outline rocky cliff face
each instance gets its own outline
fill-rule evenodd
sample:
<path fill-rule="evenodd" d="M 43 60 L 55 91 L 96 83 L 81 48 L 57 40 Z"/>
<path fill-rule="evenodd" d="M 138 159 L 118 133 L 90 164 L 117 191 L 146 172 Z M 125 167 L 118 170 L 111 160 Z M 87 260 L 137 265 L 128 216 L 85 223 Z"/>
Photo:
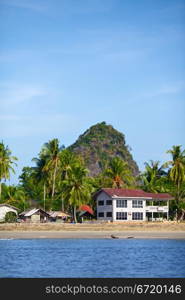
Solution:
<path fill-rule="evenodd" d="M 87 130 L 81 135 L 79 137 L 76 142 L 69 147 L 70 150 L 79 155 L 83 157 L 86 165 L 90 172 L 90 176 L 95 176 L 99 174 L 106 166 L 112 157 L 117 156 L 121 158 L 127 162 L 134 175 L 136 175 L 140 172 L 136 163 L 133 159 L 128 146 L 126 145 L 125 138 L 124 134 L 119 132 L 110 125 L 108 125 L 104 122 L 95 125 L 91 127 Z"/>

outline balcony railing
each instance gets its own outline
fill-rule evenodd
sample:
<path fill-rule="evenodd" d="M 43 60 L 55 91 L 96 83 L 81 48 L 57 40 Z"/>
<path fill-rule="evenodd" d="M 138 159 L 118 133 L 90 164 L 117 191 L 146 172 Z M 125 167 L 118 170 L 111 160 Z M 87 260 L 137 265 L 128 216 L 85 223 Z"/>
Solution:
<path fill-rule="evenodd" d="M 167 212 L 168 210 L 168 206 L 146 206 L 146 211 L 155 212 Z"/>

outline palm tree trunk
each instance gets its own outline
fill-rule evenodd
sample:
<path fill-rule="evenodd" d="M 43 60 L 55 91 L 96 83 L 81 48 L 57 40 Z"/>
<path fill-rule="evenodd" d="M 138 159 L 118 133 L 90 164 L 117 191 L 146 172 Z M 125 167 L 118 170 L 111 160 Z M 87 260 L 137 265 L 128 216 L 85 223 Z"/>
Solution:
<path fill-rule="evenodd" d="M 63 196 L 61 196 L 62 204 L 62 211 L 64 211 L 64 201 Z"/>
<path fill-rule="evenodd" d="M 1 197 L 2 191 L 1 180 L 0 182 L 0 200 L 1 202 Z"/>
<path fill-rule="evenodd" d="M 73 212 L 74 222 L 76 223 L 77 222 L 76 213 L 76 205 L 74 205 Z"/>
<path fill-rule="evenodd" d="M 178 204 L 180 201 L 180 183 L 178 180 L 177 187 L 177 197 L 176 200 Z"/>
<path fill-rule="evenodd" d="M 56 159 L 55 166 L 53 175 L 53 179 L 52 192 L 52 201 L 55 193 L 55 185 L 56 177 L 57 165 L 57 161 Z"/>
<path fill-rule="evenodd" d="M 182 210 L 180 220 L 181 222 L 184 218 L 185 212 L 185 210 Z"/>
<path fill-rule="evenodd" d="M 45 212 L 45 207 L 46 193 L 46 187 L 44 182 L 44 210 Z"/>

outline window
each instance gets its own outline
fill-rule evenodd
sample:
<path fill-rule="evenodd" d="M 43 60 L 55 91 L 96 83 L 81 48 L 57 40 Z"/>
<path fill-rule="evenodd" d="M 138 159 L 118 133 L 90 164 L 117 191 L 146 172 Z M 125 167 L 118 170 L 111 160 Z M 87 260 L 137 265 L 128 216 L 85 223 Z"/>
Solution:
<path fill-rule="evenodd" d="M 116 200 L 116 207 L 125 207 L 126 209 L 127 205 L 127 200 Z"/>
<path fill-rule="evenodd" d="M 132 220 L 143 220 L 143 213 L 141 212 L 133 212 L 132 215 Z"/>
<path fill-rule="evenodd" d="M 112 205 L 112 200 L 107 200 L 106 203 L 106 205 Z"/>
<path fill-rule="evenodd" d="M 143 201 L 141 200 L 133 200 L 132 203 L 132 207 L 135 208 L 143 208 Z"/>
<path fill-rule="evenodd" d="M 104 202 L 105 201 L 102 200 L 98 201 L 98 205 L 101 206 L 105 205 L 104 204 Z"/>
<path fill-rule="evenodd" d="M 104 212 L 99 212 L 98 215 L 98 217 L 104 217 Z"/>
<path fill-rule="evenodd" d="M 116 212 L 116 219 L 119 220 L 127 220 L 127 212 Z"/>
<path fill-rule="evenodd" d="M 108 217 L 112 217 L 112 212 L 107 212 L 106 215 Z"/>

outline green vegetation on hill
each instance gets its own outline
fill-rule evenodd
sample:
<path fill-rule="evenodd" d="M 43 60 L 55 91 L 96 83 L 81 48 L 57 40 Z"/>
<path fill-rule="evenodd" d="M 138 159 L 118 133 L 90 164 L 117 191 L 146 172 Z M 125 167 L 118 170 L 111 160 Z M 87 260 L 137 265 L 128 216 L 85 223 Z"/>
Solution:
<path fill-rule="evenodd" d="M 108 125 L 104 122 L 95 125 L 91 127 L 87 130 L 81 135 L 79 137 L 75 143 L 68 148 L 71 151 L 83 157 L 86 166 L 89 170 L 91 176 L 95 176 L 102 172 L 108 165 L 110 161 L 113 157 L 118 157 L 122 159 L 129 164 L 127 165 L 131 171 L 133 175 L 136 175 L 140 172 L 136 163 L 133 159 L 128 146 L 126 145 L 125 138 L 124 134 L 119 132 L 110 125 Z"/>

